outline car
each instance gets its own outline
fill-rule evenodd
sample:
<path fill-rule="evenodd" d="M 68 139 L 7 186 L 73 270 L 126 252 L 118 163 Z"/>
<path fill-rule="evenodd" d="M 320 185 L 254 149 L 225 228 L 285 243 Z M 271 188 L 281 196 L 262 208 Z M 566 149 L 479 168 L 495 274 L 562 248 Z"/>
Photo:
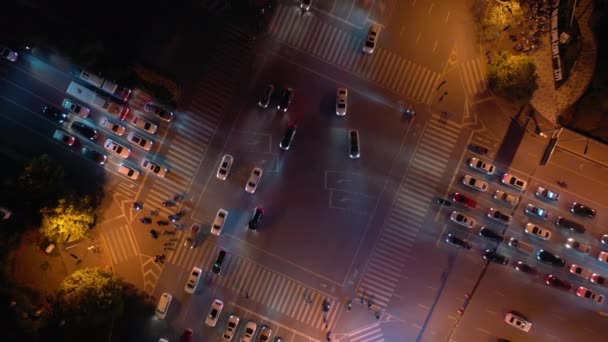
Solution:
<path fill-rule="evenodd" d="M 100 126 L 106 129 L 111 131 L 115 134 L 119 136 L 125 135 L 124 134 L 126 130 L 124 126 L 115 123 L 105 118 L 102 118 L 99 122 Z"/>
<path fill-rule="evenodd" d="M 245 191 L 251 194 L 255 193 L 260 181 L 263 174 L 263 173 L 262 169 L 258 167 L 254 167 L 251 172 L 250 176 L 247 182 L 245 187 Z"/>
<path fill-rule="evenodd" d="M 531 266 L 530 266 L 522 261 L 518 261 L 514 266 L 515 269 L 521 272 L 529 274 L 535 274 L 537 273 L 536 269 Z"/>
<path fill-rule="evenodd" d="M 292 122 L 288 122 L 287 128 L 283 137 L 279 144 L 280 148 L 284 150 L 288 150 L 289 149 L 295 135 L 298 126 Z"/>
<path fill-rule="evenodd" d="M 565 247 L 579 252 L 585 254 L 589 254 L 591 250 L 591 246 L 586 244 L 583 244 L 579 242 L 573 238 L 568 238 L 566 244 L 565 242 Z"/>
<path fill-rule="evenodd" d="M 236 331 L 240 321 L 239 317 L 235 315 L 230 315 L 230 316 L 227 322 L 222 338 L 223 341 L 231 341 L 234 336 L 235 332 Z"/>
<path fill-rule="evenodd" d="M 312 0 L 300 0 L 300 8 L 304 11 L 306 11 L 310 10 L 311 4 L 312 4 Z"/>
<path fill-rule="evenodd" d="M 248 223 L 248 228 L 252 230 L 256 230 L 261 221 L 262 217 L 265 212 L 264 208 L 258 206 L 254 209 L 253 214 L 251 218 Z"/>
<path fill-rule="evenodd" d="M 130 154 L 131 150 L 117 143 L 110 139 L 107 139 L 105 143 L 104 144 L 104 148 L 122 158 L 128 158 Z"/>
<path fill-rule="evenodd" d="M 467 186 L 479 191 L 485 192 L 488 188 L 488 183 L 484 181 L 480 180 L 477 179 L 469 175 L 465 175 L 462 179 L 462 183 Z"/>
<path fill-rule="evenodd" d="M 211 327 L 215 327 L 224 305 L 223 301 L 219 300 L 220 299 L 215 299 L 211 306 L 208 314 L 205 320 L 205 324 Z"/>
<path fill-rule="evenodd" d="M 44 114 L 50 118 L 61 124 L 67 120 L 68 116 L 69 115 L 65 113 L 58 108 L 55 107 L 50 105 L 43 105 L 41 109 L 41 113 Z"/>
<path fill-rule="evenodd" d="M 604 251 L 600 251 L 597 258 L 600 261 L 606 263 L 608 263 L 608 252 Z"/>
<path fill-rule="evenodd" d="M 172 301 L 172 295 L 166 292 L 163 292 L 161 296 L 157 305 L 155 312 L 155 316 L 159 319 L 161 320 L 165 318 L 167 314 L 169 308 Z"/>
<path fill-rule="evenodd" d="M 67 145 L 68 146 L 73 146 L 76 140 L 75 138 L 60 130 L 56 130 L 53 135 L 53 138 Z"/>
<path fill-rule="evenodd" d="M 560 279 L 554 275 L 548 275 L 545 279 L 545 283 L 550 286 L 552 286 L 565 291 L 569 291 L 572 289 L 572 285 L 569 283 Z"/>
<path fill-rule="evenodd" d="M 552 234 L 548 229 L 544 228 L 543 228 L 532 223 L 528 223 L 525 225 L 524 232 L 526 233 L 541 239 L 544 240 L 548 240 L 551 238 Z"/>
<path fill-rule="evenodd" d="M 445 239 L 446 242 L 455 246 L 460 247 L 466 249 L 471 249 L 472 245 L 469 241 L 466 240 L 456 236 L 450 233 L 449 235 L 448 233 Z"/>
<path fill-rule="evenodd" d="M 589 280 L 593 274 L 593 271 L 575 264 L 572 264 L 569 269 L 570 273 L 582 278 L 586 280 Z"/>
<path fill-rule="evenodd" d="M 461 203 L 470 208 L 475 208 L 477 205 L 477 201 L 472 198 L 457 192 L 453 196 L 453 201 L 457 203 Z"/>
<path fill-rule="evenodd" d="M 525 332 L 529 332 L 532 326 L 532 323 L 528 322 L 527 320 L 516 314 L 511 312 L 509 312 L 505 317 L 504 321 L 508 324 Z"/>
<path fill-rule="evenodd" d="M 369 29 L 368 34 L 363 46 L 363 52 L 368 54 L 372 54 L 375 50 L 380 30 L 380 25 L 375 23 L 371 24 Z"/>
<path fill-rule="evenodd" d="M 283 92 L 279 101 L 277 108 L 278 111 L 287 112 L 289 105 L 293 102 L 294 94 L 294 89 L 292 88 L 288 88 L 283 91 Z"/>
<path fill-rule="evenodd" d="M 487 249 L 484 251 L 483 258 L 485 259 L 492 262 L 504 265 L 507 265 L 509 260 L 508 257 L 502 255 L 498 253 L 495 250 Z"/>
<path fill-rule="evenodd" d="M 586 230 L 585 226 L 572 220 L 562 217 L 558 217 L 556 224 L 559 227 L 571 230 L 572 231 L 581 234 L 583 234 Z"/>
<path fill-rule="evenodd" d="M 496 169 L 494 165 L 490 164 L 489 164 L 478 158 L 474 157 L 473 157 L 469 159 L 468 163 L 469 167 L 470 167 L 476 170 L 484 173 L 488 175 L 493 175 Z"/>
<path fill-rule="evenodd" d="M 336 100 L 336 115 L 341 116 L 345 116 L 347 113 L 347 108 L 348 90 L 345 88 L 339 88 L 337 89 Z"/>
<path fill-rule="evenodd" d="M 92 141 L 96 140 L 98 136 L 98 131 L 94 128 L 82 122 L 78 121 L 73 121 L 71 124 L 71 129 L 83 136 Z"/>
<path fill-rule="evenodd" d="M 527 182 L 513 175 L 507 173 L 502 176 L 501 182 L 506 185 L 516 189 L 520 191 L 524 191 L 525 190 L 527 186 Z"/>
<path fill-rule="evenodd" d="M 264 325 L 261 326 L 260 332 L 258 336 L 258 342 L 268 342 L 270 341 L 270 337 L 272 333 L 272 330 L 268 327 Z"/>
<path fill-rule="evenodd" d="M 535 217 L 538 218 L 545 220 L 548 216 L 548 212 L 544 209 L 538 207 L 532 204 L 528 204 L 525 209 L 526 213 Z"/>
<path fill-rule="evenodd" d="M 263 108 L 268 108 L 271 102 L 272 98 L 272 96 L 275 90 L 275 86 L 272 84 L 268 84 L 265 88 L 258 102 L 258 105 Z"/>
<path fill-rule="evenodd" d="M 552 191 L 546 188 L 542 187 L 539 186 L 534 194 L 538 197 L 545 200 L 553 201 L 555 202 L 559 200 L 559 194 Z"/>
<path fill-rule="evenodd" d="M 215 262 L 212 267 L 212 272 L 218 275 L 221 273 L 221 268 L 226 256 L 227 256 L 227 252 L 225 250 L 221 249 L 219 252 Z"/>
<path fill-rule="evenodd" d="M 220 208 L 217 212 L 215 218 L 211 227 L 211 234 L 218 236 L 219 236 L 221 232 L 226 220 L 227 220 L 228 213 L 229 212 L 224 209 Z"/>
<path fill-rule="evenodd" d="M 552 253 L 542 249 L 540 250 L 539 250 L 536 256 L 539 261 L 558 267 L 564 267 L 566 263 L 564 259 Z"/>
<path fill-rule="evenodd" d="M 159 119 L 169 122 L 173 119 L 174 113 L 164 108 L 159 105 L 152 102 L 147 102 L 144 106 L 144 110 L 147 112 L 156 114 Z"/>
<path fill-rule="evenodd" d="M 101 165 L 104 165 L 107 159 L 107 156 L 99 152 L 88 147 L 83 147 L 81 151 L 81 154 L 90 159 L 96 162 Z"/>
<path fill-rule="evenodd" d="M 257 329 L 257 325 L 254 321 L 249 321 L 246 326 L 245 329 L 241 342 L 251 342 L 254 335 Z"/>
<path fill-rule="evenodd" d="M 131 179 L 136 180 L 138 179 L 140 175 L 139 171 L 132 168 L 121 163 L 118 168 L 118 173 L 126 176 Z"/>
<path fill-rule="evenodd" d="M 468 228 L 472 228 L 476 224 L 476 220 L 471 217 L 457 211 L 453 211 L 453 212 L 450 217 L 451 220 L 456 223 L 463 226 Z"/>
<path fill-rule="evenodd" d="M 198 284 L 202 274 L 202 269 L 201 269 L 197 267 L 193 267 L 190 274 L 189 274 L 185 287 L 185 292 L 190 294 L 194 293 L 195 290 Z"/>
<path fill-rule="evenodd" d="M 600 304 L 604 301 L 604 296 L 594 291 L 582 286 L 581 286 L 577 289 L 576 293 L 578 297 L 585 298 Z"/>
<path fill-rule="evenodd" d="M 535 249 L 533 245 L 524 242 L 517 239 L 513 237 L 510 237 L 508 242 L 508 246 L 516 248 L 520 250 L 521 251 L 528 253 L 534 253 Z"/>
<path fill-rule="evenodd" d="M 349 155 L 351 159 L 356 159 L 360 157 L 360 155 L 359 134 L 357 130 L 350 130 L 349 133 Z"/>
<path fill-rule="evenodd" d="M 196 246 L 198 235 L 199 234 L 201 230 L 201 226 L 195 223 L 190 226 L 189 232 L 185 239 L 184 240 L 183 246 L 192 249 Z"/>
<path fill-rule="evenodd" d="M 504 236 L 495 232 L 490 229 L 486 227 L 481 227 L 480 232 L 479 230 L 479 235 L 490 240 L 496 241 L 497 242 L 501 242 L 504 240 Z"/>
<path fill-rule="evenodd" d="M 84 118 L 89 117 L 90 113 L 90 109 L 76 102 L 66 98 L 66 99 L 63 100 L 62 105 L 65 109 L 67 109 L 71 112 L 76 114 Z"/>
<path fill-rule="evenodd" d="M 510 224 L 513 218 L 509 215 L 504 213 L 499 210 L 494 208 L 490 208 L 487 212 L 487 217 L 488 217 L 502 223 L 506 224 Z"/>
<path fill-rule="evenodd" d="M 12 211 L 9 209 L 4 207 L 0 207 L 0 220 L 8 220 L 12 215 Z M 54 247 L 54 244 L 51 244 L 48 246 L 53 245 Z M 49 253 L 51 252 L 46 252 Z"/>
<path fill-rule="evenodd" d="M 234 159 L 231 155 L 227 154 L 225 154 L 222 158 L 216 174 L 216 177 L 221 180 L 226 180 L 227 177 L 229 173 L 234 160 Z"/>
<path fill-rule="evenodd" d="M 580 203 L 574 202 L 572 205 L 570 210 L 573 214 L 590 218 L 595 218 L 596 214 L 596 210 L 588 206 L 584 205 Z"/>
<path fill-rule="evenodd" d="M 608 284 L 608 279 L 605 277 L 596 273 L 593 273 L 590 279 L 591 282 L 604 286 L 607 286 Z"/>
<path fill-rule="evenodd" d="M 0 56 L 3 58 L 12 62 L 16 62 L 18 59 L 18 54 L 17 52 L 10 49 L 8 47 L 0 46 Z"/>
<path fill-rule="evenodd" d="M 150 121 L 140 116 L 135 116 L 132 122 L 135 126 L 151 134 L 155 134 L 157 132 L 158 126 Z"/>
<path fill-rule="evenodd" d="M 128 134 L 127 139 L 129 141 L 137 146 L 141 147 L 142 148 L 147 151 L 151 149 L 153 145 L 153 141 L 149 139 L 147 139 L 139 135 L 134 132 L 132 132 Z"/>
<path fill-rule="evenodd" d="M 496 190 L 493 196 L 493 198 L 507 204 L 508 205 L 512 207 L 516 205 L 519 201 L 519 197 L 517 197 L 506 192 L 501 190 Z"/>
<path fill-rule="evenodd" d="M 186 329 L 185 329 L 180 338 L 180 342 L 190 342 L 192 338 L 193 334 L 193 330 L 189 328 L 188 328 Z M 159 342 L 161 342 L 160 339 Z"/>
<path fill-rule="evenodd" d="M 167 174 L 170 171 L 166 168 L 162 167 L 155 163 L 147 159 L 143 159 L 140 165 L 144 169 L 153 173 L 160 177 L 164 178 Z"/>
<path fill-rule="evenodd" d="M 608 245 L 608 234 L 603 234 L 600 238 L 600 242 L 604 245 Z"/>

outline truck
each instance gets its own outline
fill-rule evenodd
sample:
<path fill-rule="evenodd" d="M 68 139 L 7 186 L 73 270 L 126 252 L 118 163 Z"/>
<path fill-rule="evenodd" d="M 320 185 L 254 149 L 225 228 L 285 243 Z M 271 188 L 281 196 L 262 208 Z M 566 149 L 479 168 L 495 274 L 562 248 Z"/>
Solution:
<path fill-rule="evenodd" d="M 129 88 L 120 86 L 113 82 L 103 78 L 96 74 L 87 70 L 80 69 L 78 75 L 80 79 L 117 98 L 124 102 L 128 100 L 132 92 Z"/>
<path fill-rule="evenodd" d="M 509 240 L 508 245 L 515 248 L 527 253 L 533 253 L 536 251 L 535 250 L 534 246 L 527 243 L 521 241 L 515 238 L 511 237 Z"/>
<path fill-rule="evenodd" d="M 115 102 L 98 94 L 91 90 L 75 82 L 71 82 L 66 91 L 70 95 L 81 101 L 99 109 L 123 121 L 125 120 L 130 110 L 128 106 L 121 104 Z"/>

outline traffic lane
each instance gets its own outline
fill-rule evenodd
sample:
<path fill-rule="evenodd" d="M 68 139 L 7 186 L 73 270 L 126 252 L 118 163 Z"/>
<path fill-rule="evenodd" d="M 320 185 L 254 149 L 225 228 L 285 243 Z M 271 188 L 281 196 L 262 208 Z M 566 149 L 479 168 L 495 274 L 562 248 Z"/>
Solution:
<path fill-rule="evenodd" d="M 596 187 L 601 186 L 602 194 L 608 185 L 606 181 L 606 167 L 593 161 L 560 149 L 556 148 L 549 161 L 550 168 L 542 168 L 539 173 L 544 174 L 541 172 L 559 171 L 555 173 L 567 172 L 563 180 L 567 181 L 568 185 L 568 189 L 584 189 L 586 188 L 599 189 Z M 608 203 L 601 197 L 597 200 L 605 206 L 608 206 Z"/>
<path fill-rule="evenodd" d="M 31 56 L 30 54 L 22 54 L 17 63 L 12 63 L 1 69 L 0 75 L 8 81 L 18 84 L 31 84 L 35 82 L 41 83 L 54 90 L 61 92 L 66 90 L 69 83 L 73 78 L 67 73 L 57 69 L 52 65 L 46 62 Z"/>

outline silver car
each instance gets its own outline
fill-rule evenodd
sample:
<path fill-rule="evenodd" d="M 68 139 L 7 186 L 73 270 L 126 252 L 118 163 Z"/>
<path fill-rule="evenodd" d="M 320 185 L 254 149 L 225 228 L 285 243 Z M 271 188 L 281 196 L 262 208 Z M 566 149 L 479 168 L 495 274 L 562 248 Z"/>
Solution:
<path fill-rule="evenodd" d="M 476 224 L 476 220 L 471 217 L 457 211 L 453 211 L 453 212 L 450 217 L 451 220 L 456 223 L 465 227 L 469 228 L 473 228 Z"/>
<path fill-rule="evenodd" d="M 222 336 L 222 340 L 225 341 L 231 341 L 236 331 L 240 321 L 239 317 L 235 315 L 231 315 L 229 318 Z"/>
<path fill-rule="evenodd" d="M 470 158 L 468 163 L 469 167 L 470 167 L 476 170 L 484 173 L 490 175 L 494 174 L 495 170 L 496 169 L 494 165 L 487 163 L 480 159 L 475 157 L 471 157 L 473 158 Z"/>
<path fill-rule="evenodd" d="M 477 179 L 469 175 L 465 175 L 462 180 L 462 183 L 467 186 L 479 191 L 483 191 L 482 192 L 487 190 L 489 186 L 487 182 Z"/>
<path fill-rule="evenodd" d="M 255 193 L 256 190 L 258 186 L 263 173 L 262 169 L 257 167 L 254 167 L 247 182 L 245 187 L 245 191 L 251 194 Z"/>
<path fill-rule="evenodd" d="M 345 88 L 339 88 L 337 89 L 336 102 L 336 115 L 341 116 L 345 116 L 347 112 L 347 108 L 348 90 Z"/>
<path fill-rule="evenodd" d="M 575 264 L 572 264 L 569 269 L 570 273 L 582 278 L 586 280 L 589 280 L 593 274 L 593 271 Z"/>
<path fill-rule="evenodd" d="M 128 158 L 130 154 L 131 150 L 117 143 L 110 139 L 107 139 L 104 145 L 104 148 L 122 158 Z"/>
<path fill-rule="evenodd" d="M 538 218 L 545 220 L 548 216 L 548 212 L 546 210 L 533 205 L 534 204 L 528 204 L 525 209 L 526 213 L 535 217 Z"/>
<path fill-rule="evenodd" d="M 234 158 L 230 155 L 229 154 L 225 154 L 222 158 L 221 162 L 218 168 L 216 175 L 217 178 L 221 180 L 226 180 L 227 177 L 229 173 L 234 160 Z"/>
<path fill-rule="evenodd" d="M 157 132 L 158 126 L 150 121 L 139 116 L 135 116 L 132 122 L 134 125 L 142 129 L 151 134 L 155 134 Z"/>
<path fill-rule="evenodd" d="M 214 221 L 211 227 L 211 234 L 218 236 L 220 235 L 228 215 L 228 211 L 224 209 L 220 208 L 216 214 Z"/>
<path fill-rule="evenodd" d="M 493 198 L 505 203 L 510 206 L 515 206 L 519 201 L 519 197 L 510 194 L 504 191 L 500 190 L 496 190 L 494 194 Z"/>
<path fill-rule="evenodd" d="M 153 145 L 153 141 L 149 139 L 147 139 L 139 135 L 134 132 L 128 133 L 127 140 L 136 145 L 142 148 L 147 151 L 151 149 Z"/>
<path fill-rule="evenodd" d="M 591 250 L 591 246 L 586 244 L 581 243 L 576 240 L 573 238 L 568 238 L 566 244 L 565 242 L 565 247 L 579 252 L 585 254 L 589 254 Z"/>
<path fill-rule="evenodd" d="M 150 171 L 158 176 L 163 178 L 166 177 L 167 173 L 169 172 L 167 168 L 162 167 L 155 163 L 147 159 L 144 159 L 141 164 L 141 167 L 146 170 Z"/>

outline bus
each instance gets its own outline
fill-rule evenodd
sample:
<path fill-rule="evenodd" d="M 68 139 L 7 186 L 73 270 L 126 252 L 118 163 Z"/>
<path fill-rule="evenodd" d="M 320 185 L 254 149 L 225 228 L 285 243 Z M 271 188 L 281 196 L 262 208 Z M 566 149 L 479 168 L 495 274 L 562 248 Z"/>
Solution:
<path fill-rule="evenodd" d="M 71 82 L 66 91 L 70 95 L 79 100 L 105 112 L 121 120 L 121 121 L 125 120 L 130 110 L 126 105 L 119 104 L 94 92 L 87 88 L 75 82 Z"/>
<path fill-rule="evenodd" d="M 119 99 L 124 102 L 127 101 L 130 96 L 132 91 L 129 88 L 120 86 L 113 82 L 105 79 L 89 71 L 82 69 L 79 73 L 79 78 L 84 81 L 113 96 Z"/>

